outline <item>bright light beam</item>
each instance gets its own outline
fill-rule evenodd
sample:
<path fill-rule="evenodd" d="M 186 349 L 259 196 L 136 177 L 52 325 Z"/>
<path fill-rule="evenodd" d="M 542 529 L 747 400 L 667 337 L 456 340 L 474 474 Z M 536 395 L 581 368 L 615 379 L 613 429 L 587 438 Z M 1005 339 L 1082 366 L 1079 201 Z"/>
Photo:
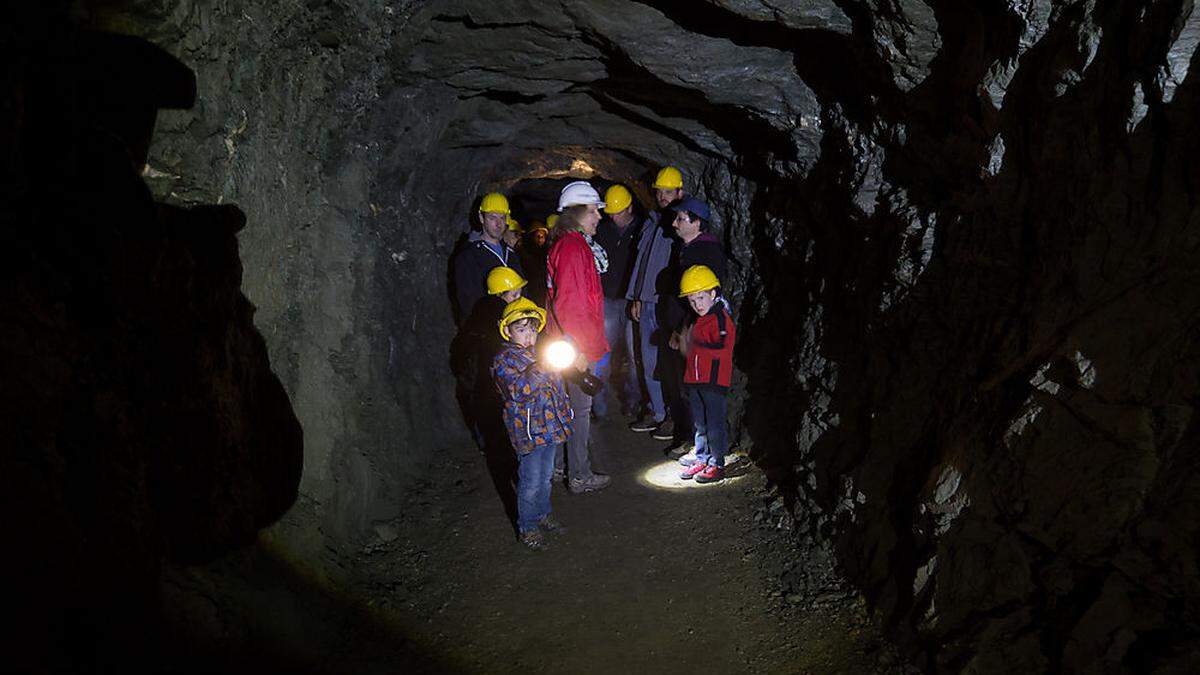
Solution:
<path fill-rule="evenodd" d="M 749 472 L 734 476 L 728 476 L 722 481 L 706 484 L 698 483 L 693 480 L 683 480 L 678 476 L 684 468 L 675 460 L 667 460 L 650 466 L 639 475 L 638 480 L 641 484 L 658 489 L 677 490 L 713 488 L 741 481 Z M 741 461 L 749 461 L 735 453 L 726 457 L 727 472 L 730 466 Z"/>
<path fill-rule="evenodd" d="M 569 343 L 564 340 L 556 340 L 548 345 L 545 351 L 545 358 L 548 365 L 555 370 L 562 370 L 573 364 L 577 357 L 575 348 Z"/>

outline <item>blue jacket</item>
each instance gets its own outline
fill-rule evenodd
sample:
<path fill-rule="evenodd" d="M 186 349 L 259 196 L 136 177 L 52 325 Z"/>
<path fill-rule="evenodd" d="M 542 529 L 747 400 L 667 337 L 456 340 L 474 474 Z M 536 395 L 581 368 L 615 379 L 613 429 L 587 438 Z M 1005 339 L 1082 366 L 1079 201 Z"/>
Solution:
<path fill-rule="evenodd" d="M 503 420 L 512 445 L 519 455 L 527 454 L 546 445 L 556 445 L 566 442 L 573 432 L 573 412 L 561 376 L 556 373 L 546 372 L 537 367 L 534 352 L 511 343 L 506 343 L 493 362 L 492 373 L 503 400 Z"/>
<path fill-rule="evenodd" d="M 662 225 L 659 211 L 652 211 L 647 216 L 640 231 L 625 299 L 633 301 L 658 302 L 660 294 L 670 294 L 671 274 L 666 270 L 672 259 L 673 242 L 677 241 L 669 223 Z"/>

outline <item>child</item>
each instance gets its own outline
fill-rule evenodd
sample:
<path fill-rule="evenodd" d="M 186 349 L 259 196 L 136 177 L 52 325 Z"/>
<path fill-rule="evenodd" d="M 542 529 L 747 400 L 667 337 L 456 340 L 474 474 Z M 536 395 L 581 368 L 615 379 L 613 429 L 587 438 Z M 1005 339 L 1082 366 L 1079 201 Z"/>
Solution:
<path fill-rule="evenodd" d="M 726 302 L 719 294 L 719 280 L 711 269 L 703 265 L 693 265 L 682 274 L 680 285 L 680 297 L 686 297 L 696 317 L 692 326 L 686 330 L 680 346 L 686 360 L 684 379 L 684 393 L 690 405 L 695 431 L 695 458 L 680 475 L 681 480 L 693 479 L 700 483 L 718 482 L 724 478 L 725 455 L 727 451 L 726 398 L 732 372 L 732 356 L 735 338 L 735 327 Z"/>
<path fill-rule="evenodd" d="M 505 307 L 499 323 L 499 333 L 506 342 L 493 362 L 492 372 L 503 401 L 503 422 L 518 459 L 517 504 L 517 523 L 520 542 L 534 551 L 547 547 L 542 532 L 561 532 L 565 530 L 551 515 L 550 493 L 555 457 L 574 430 L 570 402 L 560 375 L 541 366 L 534 352 L 534 345 L 546 322 L 546 312 L 527 298 L 520 298 Z"/>
<path fill-rule="evenodd" d="M 522 295 L 521 289 L 527 285 L 527 281 L 514 269 L 504 266 L 497 266 L 490 271 L 486 280 L 487 291 L 489 295 L 498 297 L 506 304 L 513 302 Z"/>
<path fill-rule="evenodd" d="M 480 341 L 482 374 L 481 386 L 491 390 L 490 371 L 495 357 L 502 348 L 502 342 L 496 338 L 495 328 L 506 306 L 523 296 L 522 289 L 529 283 L 515 270 L 505 266 L 497 266 L 490 271 L 486 279 L 488 298 L 482 299 L 476 304 L 479 309 L 478 325 L 483 337 Z"/>
<path fill-rule="evenodd" d="M 522 296 L 522 290 L 528 283 L 515 269 L 504 266 L 496 266 L 486 276 L 487 295 L 476 302 L 463 330 L 465 348 L 473 351 L 469 365 L 472 371 L 468 396 L 473 433 L 480 450 L 494 461 L 508 461 L 510 454 L 500 420 L 500 401 L 497 397 L 491 371 L 493 363 L 503 344 L 496 332 L 496 327 L 506 305 Z"/>

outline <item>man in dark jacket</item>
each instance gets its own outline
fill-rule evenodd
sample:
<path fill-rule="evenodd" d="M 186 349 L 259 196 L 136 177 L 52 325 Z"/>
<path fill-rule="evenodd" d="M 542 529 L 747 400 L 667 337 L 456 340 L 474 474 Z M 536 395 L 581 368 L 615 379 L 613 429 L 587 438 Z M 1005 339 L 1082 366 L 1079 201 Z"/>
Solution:
<path fill-rule="evenodd" d="M 498 193 L 491 193 L 484 197 L 477 215 L 479 230 L 470 233 L 466 242 L 455 255 L 453 267 L 454 279 L 455 317 L 460 329 L 472 314 L 475 303 L 486 295 L 486 281 L 488 273 L 495 267 L 506 266 L 525 276 L 520 259 L 514 250 L 503 242 L 503 238 L 508 229 L 509 206 L 506 198 Z"/>
<path fill-rule="evenodd" d="M 637 208 L 629 190 L 620 184 L 609 187 L 605 194 L 604 217 L 599 224 L 594 239 L 606 252 L 609 264 L 601 279 L 604 296 L 605 333 L 611 348 L 607 363 L 598 373 L 608 384 L 593 400 L 593 412 L 597 418 L 606 417 L 613 402 L 621 404 L 623 414 L 635 411 L 640 399 L 633 354 L 632 333 L 625 296 L 635 255 L 639 229 L 635 224 L 638 220 Z M 624 397 L 618 396 L 611 386 L 615 382 L 624 387 Z"/>
<path fill-rule="evenodd" d="M 502 241 L 508 226 L 509 206 L 506 198 L 498 193 L 490 193 L 483 198 L 477 215 L 479 230 L 471 232 L 466 242 L 457 252 L 453 260 L 453 294 L 458 332 L 451 345 L 452 369 L 456 379 L 458 400 L 468 426 L 480 450 L 486 451 L 498 442 L 503 447 L 507 438 L 499 421 L 499 399 L 490 375 L 491 361 L 485 355 L 496 341 L 495 333 L 504 303 L 487 294 L 487 278 L 492 269 L 506 265 L 524 277 L 519 255 Z M 507 452 L 506 448 L 494 448 L 498 454 Z"/>
<path fill-rule="evenodd" d="M 672 406 L 672 414 L 676 422 L 673 430 L 675 442 L 686 441 L 691 438 L 690 412 L 684 402 L 682 390 L 684 360 L 678 349 L 679 335 L 690 310 L 685 300 L 678 297 L 679 282 L 683 271 L 694 265 L 704 265 L 714 272 L 722 285 L 726 284 L 727 266 L 725 254 L 720 242 L 709 230 L 712 215 L 706 203 L 692 197 L 687 197 L 669 207 L 675 214 L 673 226 L 679 238 L 669 269 L 672 288 L 675 292 L 668 297 L 664 296 L 658 304 L 660 329 L 668 336 L 668 349 L 660 351 L 659 370 L 664 399 Z"/>

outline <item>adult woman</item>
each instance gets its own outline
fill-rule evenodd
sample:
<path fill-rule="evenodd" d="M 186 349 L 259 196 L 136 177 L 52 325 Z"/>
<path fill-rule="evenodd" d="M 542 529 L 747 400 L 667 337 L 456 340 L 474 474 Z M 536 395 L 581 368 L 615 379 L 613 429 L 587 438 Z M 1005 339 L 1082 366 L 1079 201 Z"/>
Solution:
<path fill-rule="evenodd" d="M 593 240 L 600 217 L 599 208 L 604 206 L 597 191 L 586 181 L 576 181 L 567 185 L 560 194 L 558 210 L 560 214 L 557 225 L 551 232 L 551 245 L 547 258 L 549 333 L 566 335 L 575 343 L 580 354 L 575 367 L 582 371 L 592 367 L 609 353 L 609 347 L 604 330 L 603 293 L 599 274 L 607 268 L 607 255 Z M 567 443 L 568 488 L 574 493 L 600 490 L 612 482 L 609 476 L 592 471 L 588 448 L 592 399 L 576 382 L 568 380 L 568 391 L 574 416 L 575 433 Z"/>

